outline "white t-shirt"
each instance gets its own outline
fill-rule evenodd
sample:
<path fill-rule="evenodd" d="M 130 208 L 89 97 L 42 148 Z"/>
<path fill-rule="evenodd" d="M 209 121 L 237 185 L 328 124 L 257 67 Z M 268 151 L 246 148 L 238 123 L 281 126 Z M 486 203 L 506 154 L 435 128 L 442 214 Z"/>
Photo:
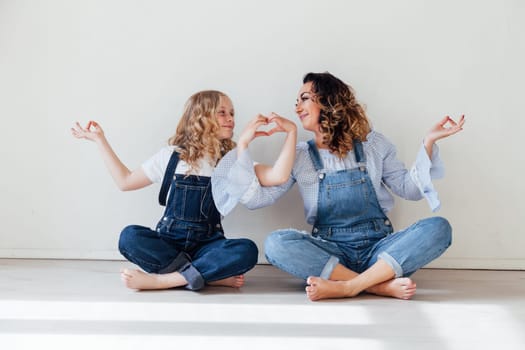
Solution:
<path fill-rule="evenodd" d="M 146 176 L 154 183 L 158 183 L 162 181 L 170 158 L 173 152 L 177 148 L 174 146 L 166 146 L 142 164 L 142 168 Z M 209 158 L 199 160 L 199 168 L 198 172 L 193 171 L 188 174 L 190 175 L 194 175 L 211 177 L 214 167 L 210 164 L 211 162 Z M 186 175 L 189 168 L 189 165 L 183 160 L 179 159 L 175 173 Z"/>

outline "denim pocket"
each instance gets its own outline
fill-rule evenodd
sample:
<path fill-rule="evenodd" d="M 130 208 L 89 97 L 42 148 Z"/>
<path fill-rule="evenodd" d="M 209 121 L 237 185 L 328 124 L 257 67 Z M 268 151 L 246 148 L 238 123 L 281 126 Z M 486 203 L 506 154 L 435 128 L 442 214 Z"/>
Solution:
<path fill-rule="evenodd" d="M 340 218 L 348 218 L 363 215 L 368 209 L 370 194 L 366 183 L 366 179 L 362 178 L 349 182 L 327 184 L 324 189 L 325 190 L 323 199 L 327 210 L 333 216 Z"/>
<path fill-rule="evenodd" d="M 211 193 L 207 190 L 207 186 L 196 186 L 185 184 L 175 183 L 175 202 L 173 206 L 173 215 L 176 219 L 186 221 L 201 222 L 207 220 L 210 203 L 212 203 Z"/>

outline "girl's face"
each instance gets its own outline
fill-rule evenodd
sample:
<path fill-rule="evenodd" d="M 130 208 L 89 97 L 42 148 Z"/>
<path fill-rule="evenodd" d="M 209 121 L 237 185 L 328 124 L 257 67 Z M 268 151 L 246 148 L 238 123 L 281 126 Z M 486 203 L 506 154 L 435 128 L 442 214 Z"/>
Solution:
<path fill-rule="evenodd" d="M 310 131 L 315 132 L 319 132 L 319 127 L 320 105 L 316 101 L 316 95 L 312 91 L 312 82 L 308 82 L 303 85 L 299 91 L 295 110 L 301 122 L 304 129 Z"/>
<path fill-rule="evenodd" d="M 233 132 L 235 124 L 234 119 L 234 111 L 232 103 L 230 99 L 226 97 L 222 96 L 220 99 L 219 107 L 217 109 L 216 115 L 215 115 L 220 127 L 219 138 L 220 140 L 227 139 L 231 139 L 233 136 Z"/>

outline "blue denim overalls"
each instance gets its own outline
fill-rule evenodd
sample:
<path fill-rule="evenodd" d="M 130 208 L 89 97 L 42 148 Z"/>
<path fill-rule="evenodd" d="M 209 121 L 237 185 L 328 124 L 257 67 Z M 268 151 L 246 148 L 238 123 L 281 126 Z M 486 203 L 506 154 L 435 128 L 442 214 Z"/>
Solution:
<path fill-rule="evenodd" d="M 148 272 L 164 274 L 177 271 L 183 275 L 188 283 L 186 288 L 193 290 L 201 289 L 205 283 L 243 274 L 252 268 L 257 263 L 258 251 L 255 243 L 247 239 L 225 239 L 220 214 L 216 208 L 212 197 L 210 177 L 190 175 L 174 174 L 179 159 L 178 153 L 174 152 L 168 164 L 159 196 L 160 205 L 165 204 L 167 189 L 170 189 L 167 205 L 163 216 L 157 225 L 155 231 L 143 226 L 133 225 L 127 227 L 122 231 L 119 242 L 119 250 L 126 258 Z"/>
<path fill-rule="evenodd" d="M 292 229 L 279 230 L 271 234 L 265 242 L 265 251 L 267 259 L 273 264 L 285 271 L 305 279 L 309 276 L 319 276 L 328 280 L 336 264 L 341 264 L 358 274 L 364 271 L 376 262 L 378 258 L 385 260 L 394 270 L 396 277 L 407 276 L 442 254 L 451 242 L 451 227 L 445 219 L 437 217 L 422 220 L 404 230 L 393 234 L 393 227 L 379 204 L 374 188 L 366 168 L 366 156 L 361 142 L 354 142 L 354 152 L 357 168 L 326 172 L 314 140 L 308 142 L 310 156 L 319 178 L 318 211 L 311 235 Z"/>

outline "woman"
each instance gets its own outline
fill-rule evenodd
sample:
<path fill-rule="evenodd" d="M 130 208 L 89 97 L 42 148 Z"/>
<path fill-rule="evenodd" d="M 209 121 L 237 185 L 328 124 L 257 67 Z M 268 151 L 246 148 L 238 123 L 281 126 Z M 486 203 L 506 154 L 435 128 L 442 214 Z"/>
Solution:
<path fill-rule="evenodd" d="M 287 182 L 279 186 L 263 187 L 257 180 L 249 152 L 229 152 L 218 165 L 212 179 L 215 201 L 220 212 L 226 215 L 239 201 L 251 209 L 271 205 L 297 182 L 303 199 L 307 222 L 313 226 L 311 233 L 290 229 L 279 230 L 270 234 L 265 243 L 265 253 L 269 262 L 281 269 L 307 281 L 306 294 L 312 300 L 346 297 L 352 297 L 364 291 L 379 295 L 408 299 L 414 295 L 417 285 L 408 277 L 420 268 L 441 255 L 451 243 L 451 227 L 446 219 L 438 217 L 424 219 L 403 230 L 395 232 L 386 214 L 392 209 L 394 203 L 391 192 L 405 199 L 418 200 L 425 197 L 433 210 L 439 209 L 439 200 L 430 180 L 443 175 L 443 168 L 435 142 L 463 130 L 464 116 L 457 123 L 447 115 L 426 134 L 413 168 L 409 172 L 396 157 L 395 147 L 381 134 L 371 128 L 363 107 L 358 103 L 351 88 L 330 73 L 307 73 L 297 99 L 296 112 L 304 129 L 312 132 L 315 136 L 311 141 L 298 144 L 291 174 Z"/>

